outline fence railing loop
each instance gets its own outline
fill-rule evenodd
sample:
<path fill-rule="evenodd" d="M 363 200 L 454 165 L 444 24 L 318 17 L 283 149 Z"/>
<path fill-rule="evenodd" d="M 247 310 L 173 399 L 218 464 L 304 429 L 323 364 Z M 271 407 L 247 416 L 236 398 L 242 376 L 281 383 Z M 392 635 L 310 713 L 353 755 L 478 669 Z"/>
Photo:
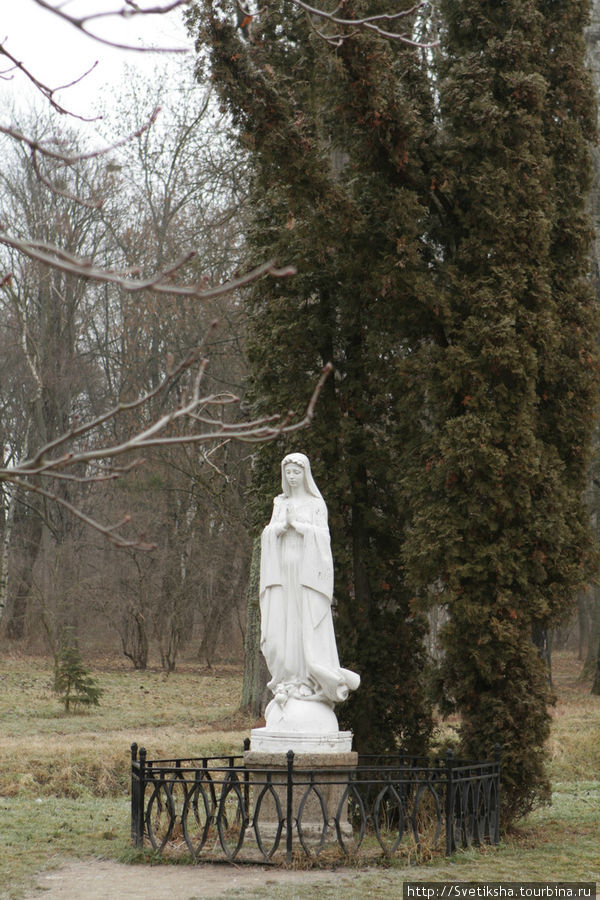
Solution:
<path fill-rule="evenodd" d="M 208 757 L 149 760 L 145 748 L 131 744 L 131 839 L 141 849 L 146 841 L 158 853 L 175 854 L 187 853 L 194 859 L 290 864 L 297 855 L 313 860 L 328 851 L 366 861 L 377 856 L 411 855 L 422 850 L 452 854 L 458 849 L 486 842 L 497 845 L 500 831 L 499 815 L 501 752 L 496 744 L 492 761 L 461 760 L 449 750 L 440 758 L 417 757 L 400 751 L 391 756 L 359 756 L 356 764 L 310 766 L 290 749 L 278 764 L 258 766 L 243 756 Z"/>

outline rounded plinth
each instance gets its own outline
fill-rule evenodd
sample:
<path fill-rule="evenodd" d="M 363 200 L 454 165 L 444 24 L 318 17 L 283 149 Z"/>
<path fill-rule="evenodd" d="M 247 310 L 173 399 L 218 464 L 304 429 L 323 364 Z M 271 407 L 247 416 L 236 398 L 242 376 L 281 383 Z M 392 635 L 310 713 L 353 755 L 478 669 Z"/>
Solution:
<path fill-rule="evenodd" d="M 288 696 L 283 703 L 278 702 L 277 697 L 270 702 L 265 713 L 266 729 L 271 732 L 284 733 L 321 734 L 325 735 L 336 734 L 339 730 L 338 722 L 332 706 L 322 701 Z"/>

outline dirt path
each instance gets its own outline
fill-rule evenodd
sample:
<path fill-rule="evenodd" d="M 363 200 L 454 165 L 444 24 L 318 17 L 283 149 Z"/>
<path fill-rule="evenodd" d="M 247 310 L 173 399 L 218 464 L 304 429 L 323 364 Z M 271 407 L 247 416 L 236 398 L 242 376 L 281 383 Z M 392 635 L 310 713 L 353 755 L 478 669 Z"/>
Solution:
<path fill-rule="evenodd" d="M 37 877 L 37 889 L 25 897 L 49 900 L 198 900 L 231 897 L 234 892 L 244 893 L 264 890 L 269 888 L 299 886 L 298 897 L 309 897 L 315 884 L 339 886 L 340 874 L 329 871 L 309 871 L 285 870 L 256 866 L 239 867 L 209 864 L 196 867 L 129 865 L 97 860 L 72 862 L 60 869 L 41 873 Z"/>

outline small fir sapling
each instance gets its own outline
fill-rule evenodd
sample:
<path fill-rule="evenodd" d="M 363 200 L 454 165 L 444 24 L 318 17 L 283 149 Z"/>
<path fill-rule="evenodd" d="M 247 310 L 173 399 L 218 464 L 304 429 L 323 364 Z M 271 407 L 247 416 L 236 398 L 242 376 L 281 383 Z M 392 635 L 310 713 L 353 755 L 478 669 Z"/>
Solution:
<path fill-rule="evenodd" d="M 84 664 L 77 644 L 70 629 L 66 629 L 62 637 L 60 650 L 58 655 L 55 672 L 54 691 L 64 699 L 65 711 L 69 712 L 72 706 L 97 706 L 103 692 Z"/>

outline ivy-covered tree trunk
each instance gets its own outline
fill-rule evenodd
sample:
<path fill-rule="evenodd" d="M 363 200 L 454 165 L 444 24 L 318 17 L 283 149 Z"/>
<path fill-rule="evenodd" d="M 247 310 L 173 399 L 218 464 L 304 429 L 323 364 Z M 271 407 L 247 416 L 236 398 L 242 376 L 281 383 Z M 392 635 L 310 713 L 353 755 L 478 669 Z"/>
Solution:
<path fill-rule="evenodd" d="M 321 40 L 292 2 L 269 3 L 258 19 L 238 29 L 235 2 L 197 3 L 188 17 L 202 55 L 208 47 L 214 80 L 249 153 L 253 172 L 253 214 L 248 237 L 248 263 L 275 257 L 298 268 L 294 279 L 260 282 L 248 299 L 250 390 L 256 413 L 303 407 L 325 362 L 336 367 L 322 394 L 313 426 L 294 440 L 258 451 L 254 484 L 257 531 L 268 521 L 273 496 L 280 492 L 279 459 L 290 450 L 306 452 L 329 510 L 335 568 L 336 631 L 342 665 L 361 673 L 362 687 L 339 710 L 341 720 L 354 731 L 356 747 L 361 751 L 391 749 L 399 741 L 419 749 L 431 728 L 423 675 L 426 659 L 423 643 L 425 621 L 411 606 L 400 563 L 404 518 L 397 479 L 404 462 L 399 430 L 411 401 L 404 391 L 404 371 L 427 291 L 424 235 L 428 193 L 421 157 L 426 143 L 421 107 L 429 102 L 420 57 L 411 49 L 358 33 L 336 48 Z M 370 1 L 346 4 L 348 14 L 363 15 L 378 6 Z"/>
<path fill-rule="evenodd" d="M 422 588 L 436 571 L 439 597 L 451 615 L 444 633 L 443 689 L 447 704 L 460 712 L 463 750 L 469 755 L 489 757 L 497 740 L 503 745 L 503 822 L 508 822 L 550 797 L 544 761 L 552 698 L 545 669 L 531 636 L 559 621 L 573 608 L 577 590 L 588 576 L 590 543 L 582 501 L 597 387 L 596 308 L 586 275 L 589 230 L 583 209 L 589 179 L 586 140 L 593 132 L 591 94 L 583 63 L 583 27 L 587 3 L 512 0 L 502 3 L 443 0 L 440 149 L 442 164 L 434 189 L 443 216 L 440 231 L 438 339 L 422 353 L 430 417 L 412 475 L 419 495 L 406 558 L 413 577 Z"/>

